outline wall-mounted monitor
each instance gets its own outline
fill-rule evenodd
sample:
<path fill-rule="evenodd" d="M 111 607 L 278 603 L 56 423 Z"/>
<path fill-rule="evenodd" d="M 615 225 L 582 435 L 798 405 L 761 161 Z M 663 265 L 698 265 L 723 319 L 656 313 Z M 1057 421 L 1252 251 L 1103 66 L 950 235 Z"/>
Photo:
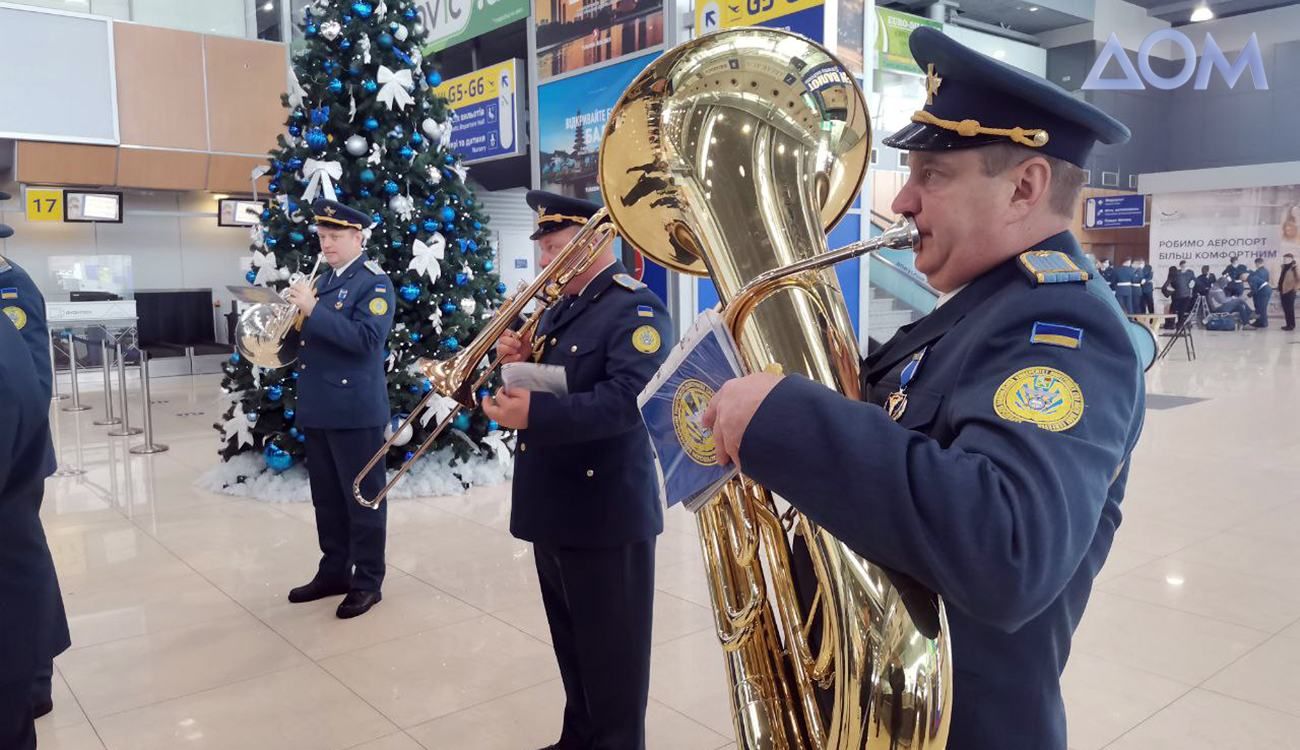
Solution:
<path fill-rule="evenodd" d="M 261 214 L 267 207 L 267 202 L 232 198 L 230 199 L 219 199 L 218 224 L 223 227 L 244 227 L 258 225 L 261 221 Z"/>
<path fill-rule="evenodd" d="M 122 223 L 122 193 L 120 192 L 66 190 L 64 194 L 64 222 L 89 222 Z"/>

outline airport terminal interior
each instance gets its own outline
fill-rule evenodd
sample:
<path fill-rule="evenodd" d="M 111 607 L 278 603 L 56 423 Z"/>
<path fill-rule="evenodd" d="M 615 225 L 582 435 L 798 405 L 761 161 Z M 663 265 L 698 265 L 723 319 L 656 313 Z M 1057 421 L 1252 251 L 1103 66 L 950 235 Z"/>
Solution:
<path fill-rule="evenodd" d="M 1300 277 L 1300 2 L 1278 0 L 441 0 L 0 0 L 0 447 L 0 482 L 0 750 L 784 750 L 1300 750 L 1300 337 L 1293 318 Z M 824 394 L 791 396 L 798 375 L 884 408 L 825 408 Z M 761 284 L 796 263 L 821 264 L 780 289 Z M 958 275 L 978 248 L 1003 254 L 965 278 Z M 942 256 L 943 231 L 983 207 Z M 1003 192 L 944 187 L 999 179 Z"/>

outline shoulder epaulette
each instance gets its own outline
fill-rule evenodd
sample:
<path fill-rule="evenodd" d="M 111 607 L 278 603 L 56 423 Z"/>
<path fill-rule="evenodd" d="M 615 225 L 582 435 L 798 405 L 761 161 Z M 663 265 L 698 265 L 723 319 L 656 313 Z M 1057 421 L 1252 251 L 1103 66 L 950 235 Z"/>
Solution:
<path fill-rule="evenodd" d="M 1089 274 L 1078 266 L 1070 256 L 1063 252 L 1055 251 L 1034 250 L 1021 253 L 1018 259 L 1018 265 L 1034 285 L 1074 282 L 1083 282 L 1089 280 Z"/>
<path fill-rule="evenodd" d="M 644 283 L 635 279 L 627 274 L 617 274 L 613 276 L 613 281 L 617 284 L 631 291 L 635 291 L 646 288 Z"/>
<path fill-rule="evenodd" d="M 385 275 L 385 273 L 377 261 L 373 260 L 368 260 L 364 263 L 364 267 L 376 275 Z"/>
<path fill-rule="evenodd" d="M 0 273 L 4 273 L 12 270 L 12 267 L 4 257 L 5 256 L 0 256 Z"/>

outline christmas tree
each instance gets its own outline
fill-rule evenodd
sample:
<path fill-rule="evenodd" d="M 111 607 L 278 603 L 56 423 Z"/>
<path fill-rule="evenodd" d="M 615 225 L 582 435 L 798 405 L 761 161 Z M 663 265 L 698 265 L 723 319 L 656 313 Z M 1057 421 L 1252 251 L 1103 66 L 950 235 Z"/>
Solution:
<path fill-rule="evenodd" d="M 501 302 L 505 288 L 495 272 L 484 216 L 465 180 L 467 170 L 449 148 L 451 132 L 446 101 L 432 92 L 442 79 L 431 61 L 421 57 L 425 34 L 413 1 L 403 0 L 358 1 L 317 0 L 305 9 L 301 25 L 308 44 L 292 61 L 294 80 L 282 103 L 291 111 L 269 159 L 271 200 L 253 233 L 254 266 L 247 274 L 248 283 L 283 289 L 294 274 L 310 274 L 319 251 L 310 205 L 318 197 L 336 199 L 370 214 L 374 223 L 367 233 L 366 254 L 386 271 L 398 295 L 393 329 L 387 341 L 389 402 L 395 421 L 408 415 L 432 387 L 413 365 L 419 358 L 446 359 L 472 339 Z M 270 370 L 254 366 L 236 352 L 224 366 L 223 390 L 233 401 L 216 428 L 222 433 L 222 461 L 246 451 L 261 451 L 268 467 L 281 472 L 304 454 L 304 435 L 295 427 L 296 373 L 292 367 Z M 499 428 L 480 412 L 461 412 L 434 449 L 451 447 L 459 460 L 477 453 L 505 450 Z M 388 458 L 390 467 L 402 463 L 455 404 L 436 396 L 437 405 L 400 436 Z"/>

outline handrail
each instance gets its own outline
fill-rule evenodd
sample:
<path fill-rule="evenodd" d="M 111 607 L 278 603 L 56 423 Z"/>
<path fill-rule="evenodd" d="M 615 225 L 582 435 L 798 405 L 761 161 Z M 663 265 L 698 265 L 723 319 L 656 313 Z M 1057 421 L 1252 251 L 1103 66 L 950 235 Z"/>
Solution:
<path fill-rule="evenodd" d="M 903 304 L 921 313 L 930 313 L 940 294 L 922 278 L 915 269 L 911 269 L 886 257 L 886 250 L 869 255 L 873 268 L 871 284 L 893 297 Z M 891 218 L 873 210 L 868 212 L 872 227 L 883 230 L 894 223 Z"/>

